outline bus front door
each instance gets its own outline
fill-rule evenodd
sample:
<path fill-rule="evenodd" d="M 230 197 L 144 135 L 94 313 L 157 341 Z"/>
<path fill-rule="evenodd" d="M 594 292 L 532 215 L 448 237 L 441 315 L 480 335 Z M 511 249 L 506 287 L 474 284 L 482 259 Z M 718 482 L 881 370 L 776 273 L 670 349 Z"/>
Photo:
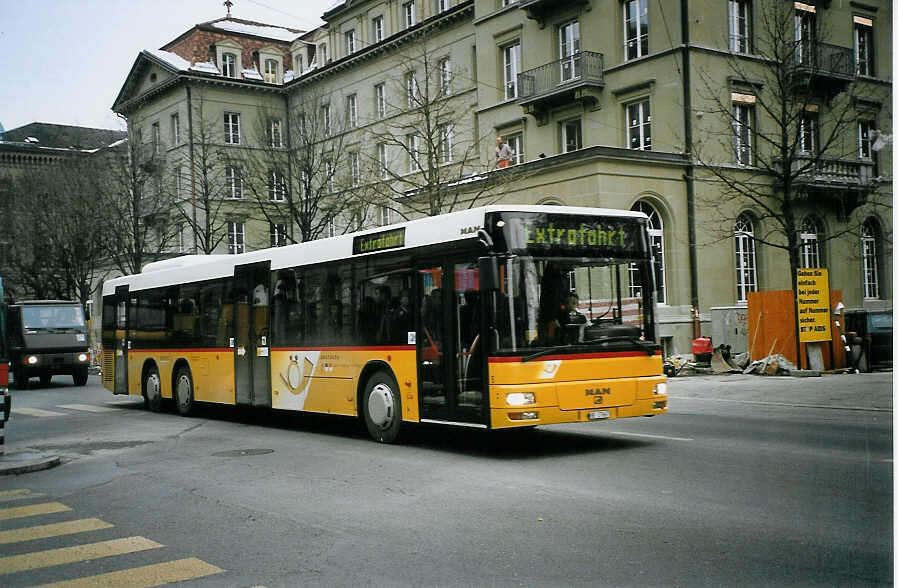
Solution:
<path fill-rule="evenodd" d="M 116 304 L 115 309 L 115 332 L 114 369 L 114 394 L 128 394 L 128 365 L 129 335 L 128 331 L 129 301 L 129 286 L 118 286 L 115 291 Z"/>
<path fill-rule="evenodd" d="M 420 413 L 423 419 L 486 425 L 485 398 L 483 391 L 483 347 L 480 340 L 480 318 L 476 264 L 434 265 L 418 269 L 418 326 L 417 341 L 419 376 Z"/>
<path fill-rule="evenodd" d="M 270 262 L 251 264 L 235 267 L 234 282 L 234 323 L 235 399 L 237 404 L 266 407 L 271 407 L 270 363 L 269 348 L 269 296 Z"/>

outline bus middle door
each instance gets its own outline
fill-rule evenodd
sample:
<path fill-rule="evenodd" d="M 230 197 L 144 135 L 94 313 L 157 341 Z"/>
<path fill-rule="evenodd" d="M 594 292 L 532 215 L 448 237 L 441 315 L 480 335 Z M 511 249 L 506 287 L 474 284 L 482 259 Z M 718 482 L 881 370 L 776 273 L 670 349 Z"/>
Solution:
<path fill-rule="evenodd" d="M 266 262 L 236 266 L 234 276 L 234 336 L 235 401 L 239 405 L 271 407 L 271 399 L 269 340 L 269 298 L 270 262 Z"/>

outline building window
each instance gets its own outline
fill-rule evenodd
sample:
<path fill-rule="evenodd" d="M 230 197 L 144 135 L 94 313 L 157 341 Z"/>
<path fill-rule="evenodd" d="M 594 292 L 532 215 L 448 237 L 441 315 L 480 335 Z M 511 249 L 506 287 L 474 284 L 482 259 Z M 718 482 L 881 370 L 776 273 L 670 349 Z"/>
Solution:
<path fill-rule="evenodd" d="M 518 75 L 520 72 L 520 64 L 521 46 L 519 40 L 502 48 L 504 80 L 504 96 L 505 100 L 510 100 L 518 97 Z"/>
<path fill-rule="evenodd" d="M 742 214 L 737 219 L 734 232 L 736 259 L 736 274 L 737 302 L 743 303 L 747 301 L 747 293 L 757 291 L 757 277 L 755 251 L 755 246 L 752 221 L 747 214 Z"/>
<path fill-rule="evenodd" d="M 819 222 L 813 217 L 806 217 L 802 223 L 799 234 L 800 244 L 800 259 L 801 267 L 806 268 L 818 268 L 823 266 L 820 253 L 819 237 L 821 233 Z"/>
<path fill-rule="evenodd" d="M 734 53 L 747 53 L 751 51 L 750 42 L 750 0 L 729 0 L 728 4 L 729 10 L 729 29 L 730 51 Z"/>
<path fill-rule="evenodd" d="M 355 94 L 346 96 L 346 114 L 347 124 L 349 128 L 355 128 L 358 124 L 358 120 L 357 99 Z"/>
<path fill-rule="evenodd" d="M 325 164 L 326 184 L 328 192 L 333 193 L 335 190 L 335 169 L 334 164 L 332 160 L 325 160 Z"/>
<path fill-rule="evenodd" d="M 372 19 L 372 38 L 375 43 L 382 41 L 384 37 L 384 16 L 378 16 Z"/>
<path fill-rule="evenodd" d="M 562 152 L 565 153 L 577 150 L 582 148 L 582 131 L 581 120 L 578 118 L 561 122 L 561 136 Z"/>
<path fill-rule="evenodd" d="M 229 254 L 240 254 L 245 252 L 245 223 L 234 221 L 228 221 L 228 250 Z"/>
<path fill-rule="evenodd" d="M 294 57 L 294 70 L 297 76 L 303 71 L 303 58 L 301 53 L 297 53 Z"/>
<path fill-rule="evenodd" d="M 879 263 L 877 243 L 879 235 L 878 224 L 874 219 L 870 218 L 865 221 L 862 227 L 861 245 L 862 249 L 862 264 L 864 299 L 876 299 L 880 298 L 878 280 L 878 267 Z"/>
<path fill-rule="evenodd" d="M 275 84 L 273 83 L 278 83 L 278 61 L 274 59 L 266 59 L 264 62 L 264 78 L 265 82 Z"/>
<path fill-rule="evenodd" d="M 240 144 L 240 115 L 237 113 L 224 113 L 224 126 L 225 144 Z"/>
<path fill-rule="evenodd" d="M 327 237 L 335 237 L 337 234 L 337 230 L 336 219 L 332 216 L 327 223 Z"/>
<path fill-rule="evenodd" d="M 733 128 L 734 156 L 735 162 L 740 165 L 752 165 L 752 123 L 754 111 L 754 104 L 746 103 L 733 103 L 733 117 L 732 124 Z"/>
<path fill-rule="evenodd" d="M 501 5 L 502 7 L 506 7 L 511 5 L 517 2 L 519 0 L 501 0 Z"/>
<path fill-rule="evenodd" d="M 523 136 L 522 132 L 505 135 L 505 141 L 512 151 L 511 165 L 515 165 L 523 163 L 525 159 Z"/>
<path fill-rule="evenodd" d="M 874 76 L 873 47 L 873 20 L 856 16 L 854 18 L 854 49 L 856 69 L 858 75 L 867 76 Z"/>
<path fill-rule="evenodd" d="M 236 54 L 227 52 L 229 53 L 222 53 L 222 65 L 221 70 L 224 77 L 236 78 L 237 76 L 236 68 L 237 60 Z"/>
<path fill-rule="evenodd" d="M 273 148 L 282 148 L 281 120 L 276 118 L 271 118 L 268 120 L 267 131 L 267 137 L 269 146 Z"/>
<path fill-rule="evenodd" d="M 284 174 L 278 170 L 275 169 L 270 171 L 268 181 L 268 186 L 269 200 L 273 202 L 284 202 L 286 198 L 286 180 Z"/>
<path fill-rule="evenodd" d="M 559 57 L 561 61 L 560 81 L 563 82 L 579 78 L 580 76 L 580 41 L 579 22 L 575 20 L 559 26 L 558 30 L 559 46 Z"/>
<path fill-rule="evenodd" d="M 380 174 L 381 179 L 387 179 L 389 176 L 389 170 L 387 156 L 387 145 L 383 143 L 379 143 L 377 146 L 377 157 Z"/>
<path fill-rule="evenodd" d="M 410 173 L 420 171 L 419 158 L 419 139 L 417 135 L 413 134 L 408 134 L 406 137 L 406 149 L 408 157 L 408 164 L 407 168 Z"/>
<path fill-rule="evenodd" d="M 387 108 L 385 92 L 385 85 L 382 83 L 374 86 L 375 94 L 375 106 L 377 118 L 381 119 L 386 117 L 386 112 Z"/>
<path fill-rule="evenodd" d="M 323 104 L 320 106 L 321 128 L 324 136 L 331 136 L 331 129 L 330 108 L 329 104 Z"/>
<path fill-rule="evenodd" d="M 812 154 L 816 153 L 817 137 L 817 117 L 816 113 L 806 111 L 801 114 L 799 122 L 799 152 L 806 154 Z"/>
<path fill-rule="evenodd" d="M 177 166 L 174 170 L 175 190 L 176 199 L 181 199 L 184 197 L 183 186 L 183 181 L 182 168 Z"/>
<path fill-rule="evenodd" d="M 158 121 L 153 123 L 152 124 L 152 151 L 153 155 L 157 155 L 159 151 L 160 141 L 160 126 Z"/>
<path fill-rule="evenodd" d="M 347 155 L 349 156 L 349 161 L 351 185 L 355 187 L 361 184 L 360 155 L 358 152 L 351 152 Z"/>
<path fill-rule="evenodd" d="M 441 95 L 446 96 L 451 95 L 451 84 L 452 78 L 451 63 L 448 57 L 439 61 L 438 67 L 440 79 L 440 89 Z"/>
<path fill-rule="evenodd" d="M 816 40 L 816 20 L 815 7 L 806 5 L 803 5 L 807 10 L 798 7 L 798 3 L 796 3 L 795 22 L 796 62 L 801 65 L 808 65 L 812 64 L 814 47 Z"/>
<path fill-rule="evenodd" d="M 407 29 L 415 25 L 417 21 L 415 1 L 413 0 L 403 4 L 402 6 L 404 18 L 404 22 Z"/>
<path fill-rule="evenodd" d="M 182 253 L 186 252 L 185 226 L 184 224 L 180 224 L 177 226 L 178 240 L 178 253 Z"/>
<path fill-rule="evenodd" d="M 435 0 L 436 9 L 436 13 L 441 13 L 449 9 L 450 5 L 450 0 Z"/>
<path fill-rule="evenodd" d="M 344 32 L 345 48 L 346 55 L 350 55 L 356 51 L 356 44 L 355 33 L 352 29 Z"/>
<path fill-rule="evenodd" d="M 872 141 L 873 121 L 868 119 L 862 119 L 857 122 L 858 132 L 858 157 L 862 159 L 872 159 Z"/>
<path fill-rule="evenodd" d="M 241 171 L 238 167 L 232 166 L 226 166 L 225 169 L 226 193 L 225 197 L 231 199 L 242 199 L 243 195 L 243 181 Z"/>
<path fill-rule="evenodd" d="M 439 148 L 440 164 L 446 164 L 451 163 L 453 159 L 453 132 L 451 124 L 442 124 L 438 126 L 439 138 Z"/>
<path fill-rule="evenodd" d="M 281 247 L 286 245 L 287 231 L 286 223 L 269 223 L 270 247 Z"/>
<path fill-rule="evenodd" d="M 627 119 L 627 126 L 629 145 L 629 149 L 646 150 L 651 150 L 651 120 L 650 103 L 648 99 L 626 105 Z"/>
<path fill-rule="evenodd" d="M 171 140 L 171 145 L 174 146 L 178 145 L 180 142 L 180 135 L 179 114 L 175 113 L 170 116 Z"/>
<path fill-rule="evenodd" d="M 626 61 L 648 55 L 648 0 L 627 0 L 624 5 L 625 55 Z"/>
<path fill-rule="evenodd" d="M 322 66 L 326 65 L 328 60 L 327 51 L 327 47 L 326 43 L 323 43 L 318 46 L 317 53 L 317 60 L 319 65 Z"/>
<path fill-rule="evenodd" d="M 418 87 L 416 77 L 414 72 L 407 72 L 405 78 L 405 83 L 407 99 L 407 108 L 413 108 L 417 105 L 418 91 Z"/>
<path fill-rule="evenodd" d="M 378 222 L 381 226 L 385 226 L 391 224 L 391 211 L 389 207 L 385 206 L 379 206 L 378 209 Z"/>
<path fill-rule="evenodd" d="M 657 210 L 650 203 L 640 200 L 630 210 L 644 212 L 648 217 L 648 229 L 649 243 L 652 253 L 657 302 L 662 304 L 666 302 L 666 287 L 664 253 L 663 225 L 661 217 Z M 642 293 L 639 276 L 639 267 L 635 264 L 631 264 L 629 268 L 630 276 L 629 297 L 641 297 Z"/>

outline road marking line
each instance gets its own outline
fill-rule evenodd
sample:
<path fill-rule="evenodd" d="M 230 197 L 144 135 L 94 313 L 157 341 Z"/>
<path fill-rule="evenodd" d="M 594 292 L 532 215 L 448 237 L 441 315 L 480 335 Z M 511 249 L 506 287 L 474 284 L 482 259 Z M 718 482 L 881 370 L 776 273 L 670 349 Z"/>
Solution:
<path fill-rule="evenodd" d="M 87 518 L 73 521 L 0 531 L 0 544 L 15 543 L 78 533 L 109 528 L 114 526 L 96 518 Z"/>
<path fill-rule="evenodd" d="M 42 493 L 31 493 L 28 491 L 24 491 L 26 492 L 22 494 L 18 494 L 10 495 L 6 496 L 0 495 L 0 503 L 11 502 L 17 500 L 29 499 L 32 498 L 45 497 L 46 495 Z"/>
<path fill-rule="evenodd" d="M 687 400 L 706 401 L 727 402 L 760 405 L 781 406 L 788 407 L 826 409 L 860 411 L 887 412 L 893 412 L 892 408 L 863 407 L 851 406 L 841 406 L 823 405 L 759 401 L 719 398 L 684 397 L 668 396 L 669 399 L 678 400 Z"/>
<path fill-rule="evenodd" d="M 667 436 L 649 434 L 633 433 L 629 432 L 613 431 L 608 431 L 609 433 L 614 434 L 626 436 L 660 439 L 678 441 L 686 441 L 684 442 L 694 441 L 694 438 L 686 438 Z"/>
<path fill-rule="evenodd" d="M 34 408 L 21 407 L 12 409 L 12 414 L 18 414 L 39 417 L 49 417 L 64 416 L 65 413 L 61 413 L 52 411 Z"/>
<path fill-rule="evenodd" d="M 144 566 L 77 579 L 42 585 L 40 588 L 85 588 L 101 586 L 105 588 L 146 588 L 208 576 L 224 572 L 224 570 L 196 558 L 185 559 Z"/>
<path fill-rule="evenodd" d="M 7 574 L 77 562 L 84 561 L 164 547 L 163 545 L 142 537 L 131 537 L 82 545 L 35 552 L 0 558 L 0 574 Z"/>
<path fill-rule="evenodd" d="M 44 503 L 26 506 L 0 509 L 0 520 L 7 520 L 27 517 L 45 514 L 64 512 L 72 510 L 71 508 L 58 502 Z"/>
<path fill-rule="evenodd" d="M 97 413 L 106 412 L 118 411 L 120 409 L 111 407 L 83 404 L 69 404 L 65 405 L 58 405 L 57 408 L 62 408 L 82 411 L 95 412 Z"/>
<path fill-rule="evenodd" d="M 31 495 L 31 491 L 28 489 L 16 489 L 10 490 L 0 491 L 0 501 L 7 500 L 14 500 L 23 498 Z"/>

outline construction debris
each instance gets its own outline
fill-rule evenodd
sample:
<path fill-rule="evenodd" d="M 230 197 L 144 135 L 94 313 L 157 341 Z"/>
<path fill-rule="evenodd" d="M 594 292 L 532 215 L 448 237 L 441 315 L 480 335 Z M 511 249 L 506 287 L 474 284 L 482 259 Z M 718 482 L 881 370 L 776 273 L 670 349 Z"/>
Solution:
<path fill-rule="evenodd" d="M 752 362 L 743 370 L 742 374 L 750 374 L 755 373 L 761 375 L 775 376 L 778 375 L 790 375 L 794 371 L 799 371 L 798 368 L 781 354 L 769 355 L 761 360 L 757 360 Z"/>
<path fill-rule="evenodd" d="M 731 359 L 730 345 L 720 345 L 714 349 L 711 358 L 710 365 L 712 372 L 716 374 L 733 373 L 739 373 L 743 370 L 737 366 Z"/>

